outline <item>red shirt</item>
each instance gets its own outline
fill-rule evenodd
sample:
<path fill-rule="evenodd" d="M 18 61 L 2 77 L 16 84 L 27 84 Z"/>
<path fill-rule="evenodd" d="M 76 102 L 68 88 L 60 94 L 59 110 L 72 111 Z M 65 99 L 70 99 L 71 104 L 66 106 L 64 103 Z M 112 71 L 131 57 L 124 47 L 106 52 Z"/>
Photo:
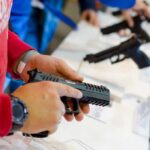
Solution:
<path fill-rule="evenodd" d="M 10 13 L 11 5 L 11 0 L 0 0 L 0 137 L 2 137 L 8 134 L 12 126 L 12 112 L 11 108 L 10 97 L 7 95 L 3 93 L 3 87 L 5 80 L 6 72 L 8 71 L 13 75 L 12 69 L 15 63 L 19 58 L 21 55 L 27 51 L 32 49 L 32 48 L 20 40 L 17 35 L 9 31 L 8 30 L 8 22 Z"/>

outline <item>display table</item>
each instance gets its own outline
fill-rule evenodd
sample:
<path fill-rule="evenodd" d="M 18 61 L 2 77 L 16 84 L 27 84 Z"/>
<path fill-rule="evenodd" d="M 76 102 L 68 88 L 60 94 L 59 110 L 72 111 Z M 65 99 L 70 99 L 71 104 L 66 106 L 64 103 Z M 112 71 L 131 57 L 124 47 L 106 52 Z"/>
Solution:
<path fill-rule="evenodd" d="M 136 126 L 135 117 L 136 111 L 140 104 L 139 102 L 145 101 L 150 94 L 150 82 L 148 82 L 148 76 L 150 76 L 150 68 L 139 70 L 136 65 L 131 59 L 127 59 L 122 62 L 112 65 L 108 59 L 102 62 L 95 64 L 90 64 L 87 62 L 82 62 L 85 55 L 89 53 L 95 53 L 99 51 L 105 50 L 106 48 L 114 46 L 127 39 L 127 37 L 121 37 L 116 34 L 112 34 L 107 36 L 104 36 L 101 34 L 99 29 L 95 28 L 84 22 L 80 22 L 78 31 L 72 31 L 53 54 L 55 56 L 64 59 L 68 64 L 85 77 L 84 81 L 96 84 L 102 84 L 108 87 L 114 95 L 118 96 L 122 100 L 119 102 L 113 102 L 112 107 L 108 108 L 99 108 L 91 105 L 91 112 L 83 121 L 79 123 L 75 121 L 69 123 L 65 121 L 61 123 L 57 132 L 51 136 L 46 140 L 54 139 L 65 145 L 67 150 L 85 150 L 83 149 L 94 150 L 148 150 L 148 137 L 139 135 L 137 130 L 135 130 Z M 102 15 L 100 12 L 99 16 L 101 17 L 102 26 L 107 26 L 113 21 L 117 22 L 119 19 L 108 15 Z M 150 46 L 148 44 L 141 46 L 141 50 L 148 54 L 150 54 L 147 50 Z M 107 25 L 105 22 L 108 20 Z"/>

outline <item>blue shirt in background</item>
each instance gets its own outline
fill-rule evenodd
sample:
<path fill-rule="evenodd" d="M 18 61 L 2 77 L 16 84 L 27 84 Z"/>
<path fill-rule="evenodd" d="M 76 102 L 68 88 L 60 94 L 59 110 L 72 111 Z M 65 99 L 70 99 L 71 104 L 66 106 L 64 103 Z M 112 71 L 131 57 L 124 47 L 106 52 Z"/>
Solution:
<path fill-rule="evenodd" d="M 38 50 L 43 53 L 47 47 L 49 42 L 51 41 L 56 30 L 58 23 L 58 18 L 51 13 L 48 9 L 45 9 L 44 12 L 32 8 L 31 4 L 32 0 L 14 0 L 13 3 L 11 14 L 11 22 L 14 30 L 20 37 L 23 40 Z M 81 12 L 87 9 L 92 9 L 96 10 L 95 0 L 78 0 L 80 5 L 80 8 Z M 49 4 L 55 7 L 57 10 L 61 10 L 63 5 L 64 0 L 41 0 L 41 2 L 47 1 L 51 3 Z M 36 16 L 36 13 L 39 13 L 40 12 L 44 17 L 44 19 L 42 23 L 40 22 L 41 20 L 39 15 L 37 14 Z M 42 34 L 39 30 L 40 27 L 42 31 Z M 43 24 L 43 27 L 40 25 Z M 40 32 L 40 36 L 39 34 Z"/>

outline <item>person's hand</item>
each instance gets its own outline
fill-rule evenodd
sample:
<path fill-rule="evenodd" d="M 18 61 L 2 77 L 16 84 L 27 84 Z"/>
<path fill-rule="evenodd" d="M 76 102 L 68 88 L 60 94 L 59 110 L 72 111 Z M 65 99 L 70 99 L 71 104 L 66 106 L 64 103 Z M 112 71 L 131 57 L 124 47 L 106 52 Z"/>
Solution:
<path fill-rule="evenodd" d="M 30 83 L 23 86 L 22 86 L 11 94 L 19 98 L 26 104 L 29 114 L 27 119 L 24 124 L 23 128 L 21 130 L 22 132 L 27 133 L 38 133 L 44 131 L 48 131 L 51 133 L 55 132 L 60 122 L 61 118 L 65 113 L 65 109 L 63 104 L 60 99 L 60 97 L 64 96 L 71 97 L 78 99 L 82 97 L 82 93 L 79 91 L 73 88 L 63 84 L 46 81 L 42 81 L 44 82 Z M 83 116 L 81 112 L 75 119 L 80 120 L 84 117 Z"/>
<path fill-rule="evenodd" d="M 48 73 L 52 74 L 51 73 L 56 75 L 61 76 L 70 80 L 76 81 L 80 81 L 79 82 L 83 81 L 83 78 L 67 65 L 63 60 L 50 56 L 43 55 L 39 54 L 34 54 L 29 61 L 26 66 L 21 75 L 22 78 L 26 81 L 28 81 L 28 77 L 29 79 L 27 72 L 29 70 L 31 70 L 35 68 L 40 69 L 38 70 Z M 83 114 L 85 114 L 89 112 L 89 105 L 87 104 L 80 104 L 80 112 L 79 114 L 75 116 L 76 120 L 80 121 L 81 120 L 83 119 Z M 65 115 L 66 120 L 70 121 L 75 117 L 72 115 Z"/>
<path fill-rule="evenodd" d="M 136 0 L 136 4 L 135 5 L 132 9 L 123 11 L 123 15 L 127 21 L 130 27 L 133 27 L 134 25 L 134 21 L 133 21 L 131 13 L 134 11 L 135 12 L 142 17 L 143 16 L 150 18 L 150 12 L 148 6 L 142 1 L 144 0 Z"/>
<path fill-rule="evenodd" d="M 85 20 L 91 24 L 92 25 L 98 27 L 100 26 L 98 17 L 95 11 L 93 10 L 89 10 L 91 9 L 83 11 L 80 18 L 82 19 L 80 20 Z"/>
<path fill-rule="evenodd" d="M 67 79 L 75 81 L 82 81 L 83 79 L 79 74 L 70 67 L 61 59 L 50 56 L 39 54 L 34 54 L 29 61 L 26 66 L 22 73 L 20 75 L 24 81 L 28 81 L 28 76 L 27 71 L 30 70 L 37 68 L 39 70 L 43 72 L 45 72 L 47 73 L 56 75 L 61 76 Z"/>

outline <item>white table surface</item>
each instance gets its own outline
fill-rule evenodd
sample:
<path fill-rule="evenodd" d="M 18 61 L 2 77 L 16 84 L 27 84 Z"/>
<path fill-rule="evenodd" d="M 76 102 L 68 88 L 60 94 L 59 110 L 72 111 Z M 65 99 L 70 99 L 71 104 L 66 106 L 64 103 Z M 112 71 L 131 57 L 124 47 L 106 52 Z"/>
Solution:
<path fill-rule="evenodd" d="M 62 43 L 54 53 L 53 55 L 63 59 L 76 70 L 80 73 L 85 76 L 85 81 L 96 84 L 101 84 L 105 85 L 111 89 L 112 93 L 123 99 L 118 103 L 114 102 L 112 108 L 105 108 L 98 112 L 93 109 L 99 109 L 93 106 L 92 109 L 91 117 L 87 116 L 82 122 L 78 123 L 74 121 L 70 123 L 63 121 L 60 125 L 58 131 L 53 135 L 49 137 L 49 140 L 53 138 L 59 141 L 65 145 L 67 150 L 91 149 L 96 150 L 148 150 L 148 138 L 137 134 L 134 131 L 134 116 L 138 105 L 137 100 L 144 101 L 150 94 L 150 84 L 149 80 L 150 74 L 150 67 L 145 69 L 139 70 L 136 65 L 131 59 L 127 59 L 120 63 L 113 65 L 107 60 L 97 64 L 91 64 L 82 61 L 86 54 L 91 53 L 95 53 L 103 50 L 114 45 L 116 45 L 127 38 L 121 38 L 116 34 L 112 34 L 108 36 L 104 36 L 100 33 L 99 29 L 95 28 L 84 22 L 79 23 L 79 31 L 72 31 Z M 103 15 L 100 12 L 99 16 L 101 17 L 102 26 L 106 26 L 118 21 L 121 19 L 117 19 L 109 15 Z M 150 47 L 149 43 L 141 47 L 141 50 L 150 55 L 150 50 L 148 51 Z M 146 30 L 150 27 L 147 23 Z"/>

